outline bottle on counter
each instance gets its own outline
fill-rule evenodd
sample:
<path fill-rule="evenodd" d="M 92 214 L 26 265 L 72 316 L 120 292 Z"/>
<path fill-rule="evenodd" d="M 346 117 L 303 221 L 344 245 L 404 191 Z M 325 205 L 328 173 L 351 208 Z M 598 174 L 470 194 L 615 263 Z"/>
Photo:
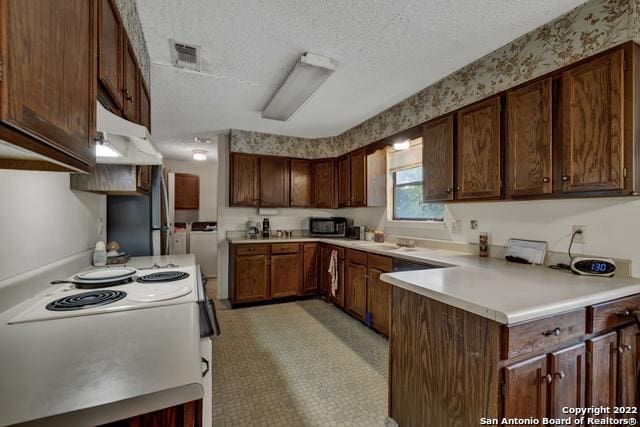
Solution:
<path fill-rule="evenodd" d="M 270 228 L 269 219 L 264 217 L 263 222 L 262 237 L 265 238 L 269 238 L 270 236 Z"/>
<path fill-rule="evenodd" d="M 486 232 L 482 232 L 480 233 L 479 234 L 479 256 L 482 257 L 488 257 L 489 255 L 489 244 L 488 242 L 489 238 L 489 234 Z"/>
<path fill-rule="evenodd" d="M 97 267 L 101 267 L 106 266 L 107 262 L 107 255 L 106 246 L 103 241 L 98 241 L 95 246 L 93 254 L 93 265 Z"/>

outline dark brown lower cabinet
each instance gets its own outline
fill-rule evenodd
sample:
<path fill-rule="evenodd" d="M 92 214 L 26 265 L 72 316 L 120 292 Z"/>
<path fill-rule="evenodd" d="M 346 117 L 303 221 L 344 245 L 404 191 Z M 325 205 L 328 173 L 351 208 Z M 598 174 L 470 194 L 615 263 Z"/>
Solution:
<path fill-rule="evenodd" d="M 244 255 L 235 257 L 234 268 L 234 303 L 240 303 L 266 300 L 269 296 L 269 257 L 266 253 L 256 255 Z"/>
<path fill-rule="evenodd" d="M 541 355 L 504 368 L 503 373 L 503 385 L 504 389 L 503 406 L 503 415 L 507 418 L 527 418 L 532 417 L 540 419 L 546 416 L 547 412 L 547 397 L 548 381 L 547 366 L 547 359 L 546 355 Z"/>
<path fill-rule="evenodd" d="M 270 263 L 271 281 L 271 287 L 270 298 L 279 298 L 293 296 L 297 296 L 302 277 L 302 272 L 300 258 L 299 254 L 294 254 L 272 255 Z"/>
<path fill-rule="evenodd" d="M 300 289 L 300 295 L 314 294 L 317 293 L 320 281 L 319 272 L 319 247 L 317 243 L 306 243 L 302 245 L 303 261 L 303 274 L 302 285 Z"/>
<path fill-rule="evenodd" d="M 597 406 L 616 407 L 617 383 L 617 336 L 616 332 L 612 332 L 590 339 L 586 341 L 587 357 L 587 371 L 586 394 L 585 402 L 587 406 Z"/>
<path fill-rule="evenodd" d="M 549 360 L 549 373 L 552 378 L 550 390 L 550 403 L 549 412 L 551 417 L 558 418 L 565 418 L 569 415 L 563 413 L 563 408 L 576 408 L 584 406 L 585 374 L 585 345 L 582 343 L 551 353 Z"/>
<path fill-rule="evenodd" d="M 371 254 L 367 256 L 367 311 L 371 319 L 371 326 L 376 330 L 386 336 L 389 336 L 391 311 L 391 285 L 381 280 L 379 275 L 392 271 L 392 258 Z"/>
<path fill-rule="evenodd" d="M 367 269 L 366 265 L 354 263 L 353 261 L 346 261 L 346 268 L 345 302 L 345 308 L 351 313 L 361 320 L 365 319 L 367 304 L 367 282 L 366 277 Z"/>
<path fill-rule="evenodd" d="M 640 332 L 635 324 L 618 330 L 618 346 L 619 358 L 618 365 L 619 369 L 618 374 L 618 407 L 636 407 L 640 404 L 637 397 L 638 392 L 637 387 L 637 368 L 640 361 Z M 625 418 L 633 418 L 633 415 L 629 415 Z M 639 417 L 636 413 L 635 418 Z"/>

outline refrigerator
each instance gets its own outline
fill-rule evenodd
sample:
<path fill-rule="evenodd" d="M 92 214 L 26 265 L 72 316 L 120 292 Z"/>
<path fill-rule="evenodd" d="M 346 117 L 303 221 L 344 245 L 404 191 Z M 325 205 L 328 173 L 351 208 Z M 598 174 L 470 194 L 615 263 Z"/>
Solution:
<path fill-rule="evenodd" d="M 148 256 L 161 254 L 162 233 L 167 233 L 168 227 L 162 222 L 161 207 L 161 199 L 163 192 L 162 166 L 153 166 L 151 191 L 148 195 L 124 196 L 107 195 L 107 241 L 117 241 L 120 246 L 120 250 L 132 256 Z"/>

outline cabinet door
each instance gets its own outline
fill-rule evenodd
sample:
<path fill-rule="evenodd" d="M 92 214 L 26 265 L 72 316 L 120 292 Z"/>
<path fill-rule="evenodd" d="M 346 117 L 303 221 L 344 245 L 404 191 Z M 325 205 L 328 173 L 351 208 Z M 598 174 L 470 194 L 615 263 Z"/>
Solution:
<path fill-rule="evenodd" d="M 620 50 L 564 72 L 562 82 L 563 148 L 564 170 L 564 191 L 569 192 L 624 189 L 623 166 L 623 149 L 624 145 L 623 130 L 624 122 L 623 95 L 624 91 L 623 78 L 624 51 Z"/>
<path fill-rule="evenodd" d="M 637 370 L 640 354 L 640 333 L 636 325 L 631 325 L 618 331 L 619 370 L 618 373 L 618 406 L 623 407 L 634 407 L 640 405 L 637 399 Z M 633 417 L 629 414 L 628 418 Z"/>
<path fill-rule="evenodd" d="M 500 99 L 496 97 L 464 109 L 458 112 L 458 124 L 457 189 L 457 199 L 498 198 L 501 194 L 501 154 Z"/>
<path fill-rule="evenodd" d="M 271 255 L 271 279 L 270 286 L 272 298 L 288 297 L 297 295 L 302 282 L 302 272 L 299 254 L 286 254 L 282 255 Z"/>
<path fill-rule="evenodd" d="M 366 266 L 347 261 L 346 266 L 346 275 L 345 298 L 344 304 L 346 309 L 360 319 L 364 321 L 366 310 L 367 297 L 366 270 Z"/>
<path fill-rule="evenodd" d="M 10 142 L 25 146 L 48 157 L 53 157 L 62 152 L 88 164 L 95 164 L 95 124 L 97 77 L 97 6 L 96 1 L 78 0 L 52 0 L 48 1 L 4 0 L 0 3 L 0 53 L 5 65 L 0 83 L 0 120 L 47 144 L 42 146 L 30 140 L 20 140 L 6 139 Z"/>
<path fill-rule="evenodd" d="M 424 125 L 422 130 L 423 170 L 423 199 L 425 202 L 444 201 L 453 200 L 454 196 L 453 188 L 454 186 L 454 156 L 453 147 L 454 141 L 453 116 L 450 115 Z"/>
<path fill-rule="evenodd" d="M 329 295 L 330 291 L 331 277 L 329 273 L 330 259 L 331 252 L 327 246 L 322 245 L 320 251 L 320 283 L 319 290 L 320 294 L 325 295 Z"/>
<path fill-rule="evenodd" d="M 581 343 L 558 351 L 551 354 L 549 358 L 549 373 L 552 377 L 552 381 L 550 389 L 550 400 L 549 416 L 557 418 L 564 418 L 568 416 L 561 411 L 565 407 L 575 408 L 584 406 L 585 391 L 585 344 Z"/>
<path fill-rule="evenodd" d="M 289 161 L 287 158 L 275 157 L 261 157 L 259 162 L 260 166 L 260 181 L 259 202 L 260 206 L 271 207 L 285 207 L 289 205 Z"/>
<path fill-rule="evenodd" d="M 175 201 L 174 205 L 175 209 L 194 210 L 199 209 L 199 176 L 197 175 L 177 173 L 175 175 L 175 183 L 174 187 L 175 195 Z"/>
<path fill-rule="evenodd" d="M 126 119 L 137 123 L 139 119 L 139 79 L 137 63 L 134 52 L 127 38 L 124 36 L 123 61 L 123 89 L 124 103 L 123 112 Z"/>
<path fill-rule="evenodd" d="M 310 160 L 291 159 L 290 164 L 290 206 L 303 207 L 311 207 L 312 185 L 312 164 Z"/>
<path fill-rule="evenodd" d="M 346 207 L 351 205 L 351 164 L 350 159 L 348 155 L 338 158 L 338 207 Z"/>
<path fill-rule="evenodd" d="M 301 295 L 309 294 L 313 294 L 318 291 L 319 279 L 318 271 L 319 272 L 318 264 L 319 256 L 318 243 L 307 243 L 303 245 L 303 284 L 301 288 Z"/>
<path fill-rule="evenodd" d="M 371 314 L 373 328 L 387 336 L 389 335 L 390 325 L 391 299 L 391 285 L 380 280 L 380 275 L 386 272 L 376 268 L 368 267 L 367 311 Z"/>
<path fill-rule="evenodd" d="M 351 196 L 350 206 L 362 207 L 367 206 L 367 158 L 365 149 L 361 149 L 350 153 L 350 198 Z"/>
<path fill-rule="evenodd" d="M 123 95 L 120 89 L 122 86 L 122 27 L 120 21 L 118 12 L 113 0 L 100 0 L 98 15 L 98 78 L 119 110 L 123 108 Z"/>
<path fill-rule="evenodd" d="M 266 300 L 269 298 L 269 274 L 268 255 L 236 256 L 234 268 L 235 280 L 234 286 L 235 302 L 237 303 Z"/>
<path fill-rule="evenodd" d="M 586 406 L 603 406 L 612 408 L 616 406 L 617 380 L 617 336 L 615 332 L 611 332 L 586 341 L 587 355 L 586 401 Z"/>
<path fill-rule="evenodd" d="M 258 179 L 259 175 L 258 162 L 258 157 L 253 155 L 247 154 L 233 153 L 231 157 L 230 182 L 230 202 L 231 206 L 258 206 Z"/>
<path fill-rule="evenodd" d="M 139 115 L 139 123 L 146 128 L 151 133 L 151 126 L 150 95 L 143 78 L 140 74 L 139 100 L 140 98 L 139 107 L 140 108 Z"/>
<path fill-rule="evenodd" d="M 544 80 L 534 83 L 508 93 L 507 98 L 508 131 L 507 144 L 508 161 L 507 170 L 507 191 L 510 196 L 519 196 L 547 194 L 552 192 L 552 104 L 552 82 L 549 78 Z"/>
<path fill-rule="evenodd" d="M 338 258 L 338 280 L 336 294 L 333 298 L 333 302 L 340 307 L 345 307 L 345 287 L 346 283 L 345 276 L 345 260 Z"/>
<path fill-rule="evenodd" d="M 502 405 L 503 405 L 503 416 L 507 418 L 527 418 L 531 417 L 539 419 L 547 416 L 547 396 L 548 384 L 551 379 L 547 372 L 547 361 L 546 354 L 514 364 L 503 369 L 503 375 L 504 393 Z"/>
<path fill-rule="evenodd" d="M 327 160 L 319 160 L 314 162 L 313 192 L 314 206 L 318 208 L 337 208 L 336 181 L 335 162 L 332 158 Z"/>

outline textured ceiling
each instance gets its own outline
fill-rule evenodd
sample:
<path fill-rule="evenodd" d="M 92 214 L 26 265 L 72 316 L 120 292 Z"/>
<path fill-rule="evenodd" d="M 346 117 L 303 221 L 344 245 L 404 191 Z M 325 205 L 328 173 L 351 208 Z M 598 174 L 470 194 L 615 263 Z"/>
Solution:
<path fill-rule="evenodd" d="M 311 138 L 337 135 L 396 103 L 463 66 L 581 4 L 583 0 L 384 0 L 136 0 L 152 63 L 151 78 L 153 135 L 165 156 L 177 158 L 189 155 L 194 136 L 210 137 L 221 131 L 233 128 Z M 307 51 L 330 57 L 337 65 L 336 71 L 287 123 L 261 119 L 261 111 L 300 55 Z M 179 70 L 170 65 L 170 43 L 171 39 L 202 46 L 202 73 Z"/>

